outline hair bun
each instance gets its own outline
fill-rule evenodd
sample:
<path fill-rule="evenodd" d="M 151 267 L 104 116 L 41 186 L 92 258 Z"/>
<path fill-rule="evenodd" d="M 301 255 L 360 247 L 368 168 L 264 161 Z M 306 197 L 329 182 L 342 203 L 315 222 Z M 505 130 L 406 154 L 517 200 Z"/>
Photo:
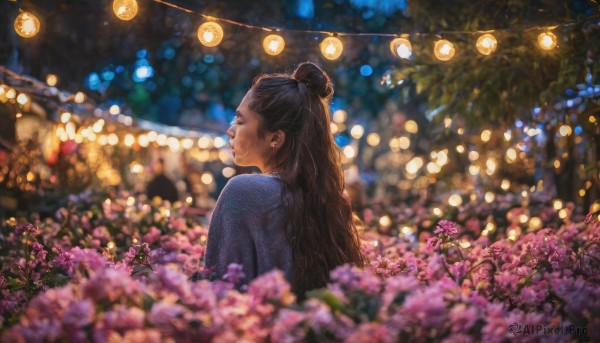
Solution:
<path fill-rule="evenodd" d="M 304 62 L 299 64 L 292 75 L 295 79 L 306 84 L 310 90 L 312 90 L 322 98 L 328 98 L 332 96 L 334 91 L 333 89 L 333 85 L 330 78 L 325 71 L 315 64 L 311 62 Z"/>

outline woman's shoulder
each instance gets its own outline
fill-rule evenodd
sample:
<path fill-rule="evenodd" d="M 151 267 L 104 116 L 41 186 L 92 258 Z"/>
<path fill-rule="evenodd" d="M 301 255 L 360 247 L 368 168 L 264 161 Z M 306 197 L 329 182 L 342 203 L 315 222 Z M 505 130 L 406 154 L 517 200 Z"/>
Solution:
<path fill-rule="evenodd" d="M 244 174 L 235 176 L 229 180 L 222 192 L 221 197 L 234 199 L 237 200 L 245 200 L 245 202 L 255 204 L 274 201 L 279 197 L 281 188 L 281 181 L 274 177 L 269 175 L 259 174 Z"/>

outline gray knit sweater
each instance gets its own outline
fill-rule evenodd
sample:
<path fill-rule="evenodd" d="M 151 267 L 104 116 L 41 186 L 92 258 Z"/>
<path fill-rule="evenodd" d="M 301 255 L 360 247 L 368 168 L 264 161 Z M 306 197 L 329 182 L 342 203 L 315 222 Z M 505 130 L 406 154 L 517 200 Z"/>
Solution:
<path fill-rule="evenodd" d="M 244 281 L 248 282 L 258 276 L 275 268 L 282 270 L 285 274 L 288 282 L 292 282 L 292 252 L 290 244 L 286 240 L 283 226 L 285 215 L 281 198 L 282 182 L 276 175 L 252 174 L 243 174 L 232 178 L 223 189 L 218 199 L 210 220 L 208 238 L 205 256 L 205 267 L 214 268 L 219 279 L 225 274 L 230 263 L 241 264 L 246 277 Z"/>

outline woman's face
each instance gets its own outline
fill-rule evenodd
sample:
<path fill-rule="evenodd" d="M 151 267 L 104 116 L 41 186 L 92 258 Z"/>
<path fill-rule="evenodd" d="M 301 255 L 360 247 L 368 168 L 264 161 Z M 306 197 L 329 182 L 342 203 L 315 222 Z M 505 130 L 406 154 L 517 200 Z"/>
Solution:
<path fill-rule="evenodd" d="M 236 110 L 236 117 L 227 131 L 229 137 L 235 164 L 241 166 L 256 166 L 264 172 L 269 172 L 267 163 L 273 152 L 270 143 L 271 134 L 265 134 L 264 138 L 259 138 L 258 133 L 259 126 L 262 119 L 258 114 L 248 109 L 252 99 L 252 89 L 245 96 Z"/>

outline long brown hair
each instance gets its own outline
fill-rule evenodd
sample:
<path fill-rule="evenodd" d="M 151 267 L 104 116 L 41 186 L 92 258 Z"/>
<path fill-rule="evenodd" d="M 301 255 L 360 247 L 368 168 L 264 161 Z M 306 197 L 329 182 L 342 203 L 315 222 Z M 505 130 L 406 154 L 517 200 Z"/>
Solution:
<path fill-rule="evenodd" d="M 282 195 L 287 221 L 286 225 L 291 231 L 286 232 L 293 250 L 293 275 L 292 286 L 301 298 L 306 291 L 325 286 L 329 278 L 329 272 L 337 266 L 347 263 L 353 263 L 360 267 L 364 266 L 365 259 L 360 250 L 360 242 L 354 226 L 351 205 L 343 196 L 344 179 L 340 164 L 340 155 L 330 131 L 330 117 L 329 102 L 333 94 L 333 86 L 329 77 L 319 66 L 310 62 L 298 64 L 293 74 L 269 74 L 258 77 L 250 88 L 253 93 L 250 109 L 262 117 L 258 135 L 264 137 L 265 132 L 284 131 L 285 135 L 284 143 L 274 156 L 273 162 L 284 183 Z"/>

